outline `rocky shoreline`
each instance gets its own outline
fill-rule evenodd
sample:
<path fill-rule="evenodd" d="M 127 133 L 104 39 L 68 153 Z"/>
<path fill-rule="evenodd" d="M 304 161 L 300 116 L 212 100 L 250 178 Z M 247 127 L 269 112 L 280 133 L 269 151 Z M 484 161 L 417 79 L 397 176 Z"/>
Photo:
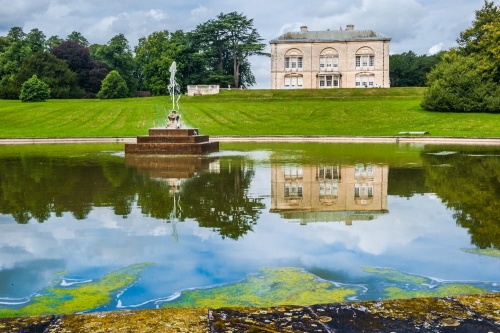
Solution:
<path fill-rule="evenodd" d="M 67 332 L 150 332 L 188 332 L 192 333 L 203 332 L 211 333 L 222 332 L 296 332 L 354 333 L 367 332 L 373 333 L 410 332 L 460 332 L 489 333 L 500 332 L 500 292 L 480 295 L 439 298 L 425 298 L 360 302 L 327 304 L 308 306 L 281 306 L 265 308 L 177 309 L 159 309 L 128 311 L 120 311 L 54 316 L 44 316 L 0 319 L 0 332 L 60 333 Z"/>

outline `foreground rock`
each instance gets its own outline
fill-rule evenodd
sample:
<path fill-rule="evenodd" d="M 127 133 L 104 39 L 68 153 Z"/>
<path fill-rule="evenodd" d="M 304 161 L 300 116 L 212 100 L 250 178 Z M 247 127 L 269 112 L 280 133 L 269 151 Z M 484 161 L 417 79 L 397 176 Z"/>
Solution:
<path fill-rule="evenodd" d="M 429 298 L 315 305 L 306 307 L 288 306 L 265 308 L 181 309 L 165 309 L 111 312 L 54 316 L 0 319 L 0 332 L 41 332 L 48 333 L 77 332 L 334 332 L 338 333 L 353 332 L 472 332 L 479 333 L 500 332 L 500 293 L 482 295 L 441 298 Z"/>

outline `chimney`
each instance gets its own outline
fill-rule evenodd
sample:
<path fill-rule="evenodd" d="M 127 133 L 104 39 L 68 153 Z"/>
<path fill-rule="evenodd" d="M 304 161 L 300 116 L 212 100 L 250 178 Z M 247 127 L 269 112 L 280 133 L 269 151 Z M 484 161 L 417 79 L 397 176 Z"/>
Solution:
<path fill-rule="evenodd" d="M 346 26 L 346 30 L 354 30 L 354 25 L 353 24 L 349 24 Z"/>
<path fill-rule="evenodd" d="M 301 32 L 308 32 L 308 27 L 306 26 L 301 26 L 300 29 Z"/>

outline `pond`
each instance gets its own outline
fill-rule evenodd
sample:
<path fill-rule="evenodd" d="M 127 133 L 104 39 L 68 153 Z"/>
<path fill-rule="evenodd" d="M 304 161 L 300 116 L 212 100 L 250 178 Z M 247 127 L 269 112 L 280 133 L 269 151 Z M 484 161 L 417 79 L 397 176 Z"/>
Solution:
<path fill-rule="evenodd" d="M 224 143 L 219 153 L 203 156 L 156 156 L 125 155 L 121 144 L 0 146 L 0 317 L 166 307 L 269 306 L 283 304 L 304 305 L 333 302 L 500 292 L 500 147 L 376 144 L 276 143 L 270 144 Z"/>

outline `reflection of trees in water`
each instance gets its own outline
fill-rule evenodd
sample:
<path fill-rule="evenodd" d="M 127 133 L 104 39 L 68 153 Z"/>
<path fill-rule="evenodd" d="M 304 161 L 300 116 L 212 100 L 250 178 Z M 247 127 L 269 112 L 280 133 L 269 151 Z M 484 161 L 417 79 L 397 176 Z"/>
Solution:
<path fill-rule="evenodd" d="M 447 155 L 423 154 L 424 165 L 426 170 L 426 184 L 428 188 L 437 193 L 447 207 L 455 210 L 454 217 L 460 226 L 468 229 L 471 236 L 471 242 L 478 247 L 483 249 L 491 247 L 500 249 L 500 222 L 499 218 L 500 206 L 500 159 L 498 153 L 482 155 L 472 153 L 466 154 L 453 154 Z"/>
<path fill-rule="evenodd" d="M 65 212 L 69 212 L 77 219 L 85 219 L 94 207 L 108 206 L 113 208 L 116 214 L 125 216 L 130 213 L 137 186 L 135 171 L 125 168 L 121 159 L 117 158 L 106 160 L 93 160 L 74 158 L 29 157 L 2 159 L 0 165 L 0 213 L 12 215 L 18 223 L 26 223 L 32 218 L 40 222 L 46 221 L 52 213 L 60 217 Z"/>
<path fill-rule="evenodd" d="M 26 223 L 32 219 L 42 222 L 47 221 L 52 213 L 60 217 L 65 212 L 69 212 L 77 219 L 85 219 L 94 207 L 111 207 L 117 215 L 128 216 L 132 210 L 132 206 L 137 203 L 144 215 L 171 222 L 171 214 L 174 208 L 174 199 L 166 180 L 151 179 L 148 175 L 137 172 L 135 168 L 126 168 L 121 158 L 107 156 L 91 159 L 84 157 L 60 158 L 28 156 L 16 158 L 0 159 L 0 213 L 12 215 L 17 223 Z M 200 226 L 213 229 L 223 236 L 236 239 L 252 229 L 258 218 L 259 209 L 263 208 L 263 204 L 248 197 L 247 192 L 254 173 L 252 165 L 238 159 L 227 159 L 222 161 L 219 173 L 202 172 L 182 184 L 180 196 L 182 208 L 182 216 L 178 216 L 179 222 L 188 217 L 197 220 Z"/>
<path fill-rule="evenodd" d="M 204 173 L 184 183 L 180 194 L 182 199 L 184 216 L 196 219 L 201 227 L 211 228 L 216 231 L 223 237 L 237 239 L 251 230 L 256 223 L 259 215 L 259 210 L 265 207 L 258 199 L 250 198 L 247 193 L 254 174 L 253 166 L 243 159 L 225 159 L 220 161 L 220 173 Z"/>
<path fill-rule="evenodd" d="M 407 168 L 399 167 L 390 167 L 388 177 L 388 195 L 395 195 L 400 197 L 404 197 L 408 198 L 412 196 L 417 193 L 428 193 L 429 191 L 425 185 L 425 169 L 418 167 L 405 167 Z"/>

